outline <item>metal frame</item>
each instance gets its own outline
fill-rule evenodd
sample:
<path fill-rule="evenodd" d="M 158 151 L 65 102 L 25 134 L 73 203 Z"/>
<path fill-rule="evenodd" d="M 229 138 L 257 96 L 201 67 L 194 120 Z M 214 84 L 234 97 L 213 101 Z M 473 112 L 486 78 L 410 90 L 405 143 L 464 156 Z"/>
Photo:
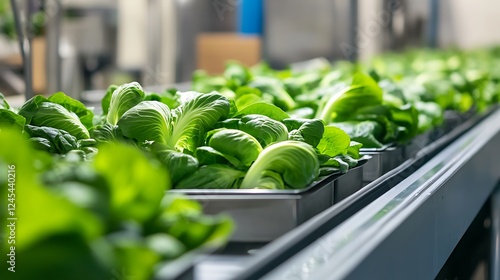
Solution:
<path fill-rule="evenodd" d="M 492 192 L 500 177 L 500 165 L 497 157 L 493 157 L 500 145 L 500 111 L 498 111 L 445 149 L 410 176 L 341 224 L 278 267 L 264 278 L 271 279 L 278 279 L 294 277 L 294 279 L 370 279 L 374 274 L 381 279 L 427 279 L 435 277 L 476 215 Z"/>
<path fill-rule="evenodd" d="M 362 175 L 363 161 L 356 167 L 341 175 L 337 174 L 330 175 L 311 183 L 309 187 L 298 190 L 264 190 L 258 189 L 216 190 L 202 189 L 172 190 L 168 192 L 186 195 L 191 199 L 199 201 L 203 206 L 203 212 L 207 214 L 217 214 L 224 213 L 230 215 L 236 225 L 236 229 L 229 240 L 233 242 L 258 242 L 265 243 L 273 240 L 292 230 L 315 215 L 325 210 L 329 207 L 356 192 L 362 187 Z"/>
<path fill-rule="evenodd" d="M 290 264 L 286 265 L 287 259 L 289 263 L 292 256 L 302 254 L 315 244 L 316 240 L 320 240 L 326 234 L 345 222 L 353 220 L 353 215 L 381 197 L 395 186 L 400 184 L 405 178 L 409 178 L 418 168 L 422 168 L 429 160 L 435 157 L 439 157 L 439 153 L 448 145 L 460 137 L 477 133 L 478 129 L 474 129 L 475 132 L 468 132 L 473 126 L 484 120 L 491 120 L 493 113 L 489 113 L 482 116 L 476 117 L 464 122 L 458 126 L 452 131 L 422 149 L 415 157 L 408 160 L 398 167 L 368 185 L 349 198 L 330 208 L 288 234 L 261 249 L 243 266 L 247 268 L 237 276 L 238 279 L 252 279 L 261 278 L 278 267 L 287 267 L 290 269 Z M 479 129 L 485 129 L 482 123 Z M 493 111 L 497 117 L 499 112 Z M 343 265 L 342 261 L 339 265 Z M 331 262 L 328 263 L 333 266 Z"/>
<path fill-rule="evenodd" d="M 492 220 L 491 227 L 492 225 L 491 232 L 492 236 L 491 237 L 492 242 L 490 268 L 490 279 L 500 279 L 500 185 L 495 190 L 492 196 L 491 207 L 491 222 Z"/>
<path fill-rule="evenodd" d="M 24 10 L 25 12 L 25 24 L 28 25 L 23 28 L 22 23 L 22 19 L 20 14 L 20 10 L 17 4 L 17 0 L 11 0 L 10 2 L 15 22 L 15 26 L 18 37 L 19 45 L 23 63 L 24 76 L 25 86 L 25 98 L 28 99 L 33 96 L 32 79 L 32 52 L 31 54 L 32 46 L 32 40 L 31 35 L 27 27 L 29 24 L 29 20 L 31 17 L 31 0 L 25 0 Z"/>

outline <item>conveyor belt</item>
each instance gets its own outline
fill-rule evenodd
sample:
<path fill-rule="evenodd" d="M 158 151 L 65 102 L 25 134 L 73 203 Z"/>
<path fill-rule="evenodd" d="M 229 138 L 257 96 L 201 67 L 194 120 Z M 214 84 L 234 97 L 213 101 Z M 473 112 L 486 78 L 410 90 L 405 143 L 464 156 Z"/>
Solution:
<path fill-rule="evenodd" d="M 353 199 L 341 203 L 329 209 L 287 235 L 265 247 L 245 264 L 246 270 L 234 277 L 238 279 L 256 279 L 264 276 L 269 279 L 369 279 L 374 275 L 381 279 L 429 279 L 435 277 L 486 200 L 490 195 L 500 178 L 500 159 L 495 156 L 500 148 L 500 111 L 496 111 L 434 156 L 429 160 L 424 153 L 430 153 L 432 146 L 420 152 L 415 162 L 407 162 L 405 170 L 397 170 L 397 175 L 391 180 L 401 179 L 393 188 L 387 183 L 389 180 L 382 178 L 368 186 Z M 356 204 L 362 205 L 363 201 L 368 202 L 360 211 L 356 211 Z M 406 177 L 405 171 L 414 171 Z M 419 159 L 426 164 L 418 164 Z M 420 168 L 411 170 L 411 166 Z M 384 179 L 385 185 L 379 181 Z"/>

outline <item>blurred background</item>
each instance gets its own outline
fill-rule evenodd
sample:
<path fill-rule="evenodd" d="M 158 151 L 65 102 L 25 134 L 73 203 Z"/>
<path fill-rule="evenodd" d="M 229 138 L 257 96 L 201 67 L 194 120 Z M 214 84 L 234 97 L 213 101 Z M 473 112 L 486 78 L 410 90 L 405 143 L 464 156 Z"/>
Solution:
<path fill-rule="evenodd" d="M 81 101 L 111 84 L 119 84 L 136 80 L 145 86 L 166 86 L 189 81 L 194 70 L 203 69 L 210 73 L 221 73 L 227 60 L 238 60 L 249 66 L 266 59 L 273 68 L 282 68 L 290 64 L 321 57 L 331 60 L 366 60 L 378 53 L 420 47 L 453 47 L 467 49 L 500 44 L 500 34 L 495 27 L 500 25 L 500 2 L 493 0 L 428 0 L 424 1 L 392 0 L 153 0 L 0 0 L 0 92 L 22 103 L 26 94 L 49 94 L 60 90 Z M 16 6 L 23 36 L 17 37 L 12 2 Z M 30 65 L 23 64 L 21 44 Z M 32 78 L 26 88 L 25 78 L 31 74 Z"/>

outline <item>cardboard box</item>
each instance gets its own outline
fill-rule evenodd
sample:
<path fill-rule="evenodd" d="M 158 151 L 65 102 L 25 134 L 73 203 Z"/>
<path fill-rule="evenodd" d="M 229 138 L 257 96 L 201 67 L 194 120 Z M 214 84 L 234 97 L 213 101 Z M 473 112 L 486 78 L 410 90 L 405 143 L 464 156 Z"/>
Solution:
<path fill-rule="evenodd" d="M 46 64 L 46 41 L 44 37 L 35 37 L 32 41 L 32 55 L 33 63 L 32 67 L 33 73 L 33 92 L 36 94 L 46 93 L 46 84 L 47 80 L 46 73 L 47 69 Z"/>
<path fill-rule="evenodd" d="M 255 65 L 261 61 L 261 39 L 259 36 L 251 35 L 239 35 L 235 33 L 204 33 L 197 36 L 197 68 L 202 69 L 211 74 L 218 74 L 223 72 L 225 68 L 225 63 L 229 60 L 236 60 L 247 66 Z"/>
<path fill-rule="evenodd" d="M 46 73 L 47 69 L 46 64 L 46 39 L 43 37 L 35 37 L 32 41 L 32 80 L 33 92 L 36 94 L 46 94 L 47 77 Z M 12 54 L 6 57 L 2 57 L 0 64 L 13 69 L 17 70 L 23 69 L 24 65 L 23 64 L 22 56 L 18 53 Z M 22 93 L 24 93 L 24 76 L 23 79 L 23 88 Z"/>

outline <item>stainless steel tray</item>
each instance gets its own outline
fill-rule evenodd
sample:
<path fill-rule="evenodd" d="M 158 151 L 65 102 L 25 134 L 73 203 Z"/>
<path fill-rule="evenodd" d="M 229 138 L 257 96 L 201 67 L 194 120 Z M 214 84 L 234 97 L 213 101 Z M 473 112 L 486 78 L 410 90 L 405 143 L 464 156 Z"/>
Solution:
<path fill-rule="evenodd" d="M 363 166 L 363 184 L 365 185 L 375 180 L 391 170 L 398 166 L 405 161 L 405 156 L 403 147 L 397 146 L 385 146 L 385 147 L 374 149 L 361 149 L 361 153 L 364 155 L 370 155 L 371 159 Z"/>
<path fill-rule="evenodd" d="M 408 159 L 415 156 L 418 152 L 419 151 L 428 145 L 431 141 L 431 135 L 433 130 L 430 130 L 418 135 L 410 141 L 407 145 L 403 146 L 403 154 L 405 159 Z"/>
<path fill-rule="evenodd" d="M 352 169 L 350 169 L 345 175 L 341 176 L 334 181 L 333 196 L 332 200 L 334 204 L 339 202 L 361 189 L 363 185 L 363 171 L 365 167 L 366 163 Z"/>
<path fill-rule="evenodd" d="M 464 123 L 474 115 L 474 111 L 463 113 L 447 110 L 444 114 L 444 121 L 442 125 L 417 136 L 408 144 L 403 146 L 387 145 L 381 148 L 375 149 L 361 149 L 361 153 L 372 156 L 372 159 L 367 163 L 363 169 L 363 184 L 365 185 L 369 183 L 398 166 L 406 160 L 410 158 L 415 157 L 418 152 L 431 143 L 449 133 L 459 126 Z"/>
<path fill-rule="evenodd" d="M 269 242 L 284 234 L 358 190 L 362 187 L 362 168 L 365 165 L 361 164 L 342 175 L 330 175 L 315 182 L 305 189 L 295 190 L 260 190 L 256 189 L 246 190 L 239 189 L 225 190 L 170 190 L 170 192 L 185 194 L 190 198 L 198 201 L 203 205 L 204 213 L 209 214 L 219 214 L 224 213 L 230 215 L 235 224 L 235 230 L 229 241 L 236 242 Z"/>

